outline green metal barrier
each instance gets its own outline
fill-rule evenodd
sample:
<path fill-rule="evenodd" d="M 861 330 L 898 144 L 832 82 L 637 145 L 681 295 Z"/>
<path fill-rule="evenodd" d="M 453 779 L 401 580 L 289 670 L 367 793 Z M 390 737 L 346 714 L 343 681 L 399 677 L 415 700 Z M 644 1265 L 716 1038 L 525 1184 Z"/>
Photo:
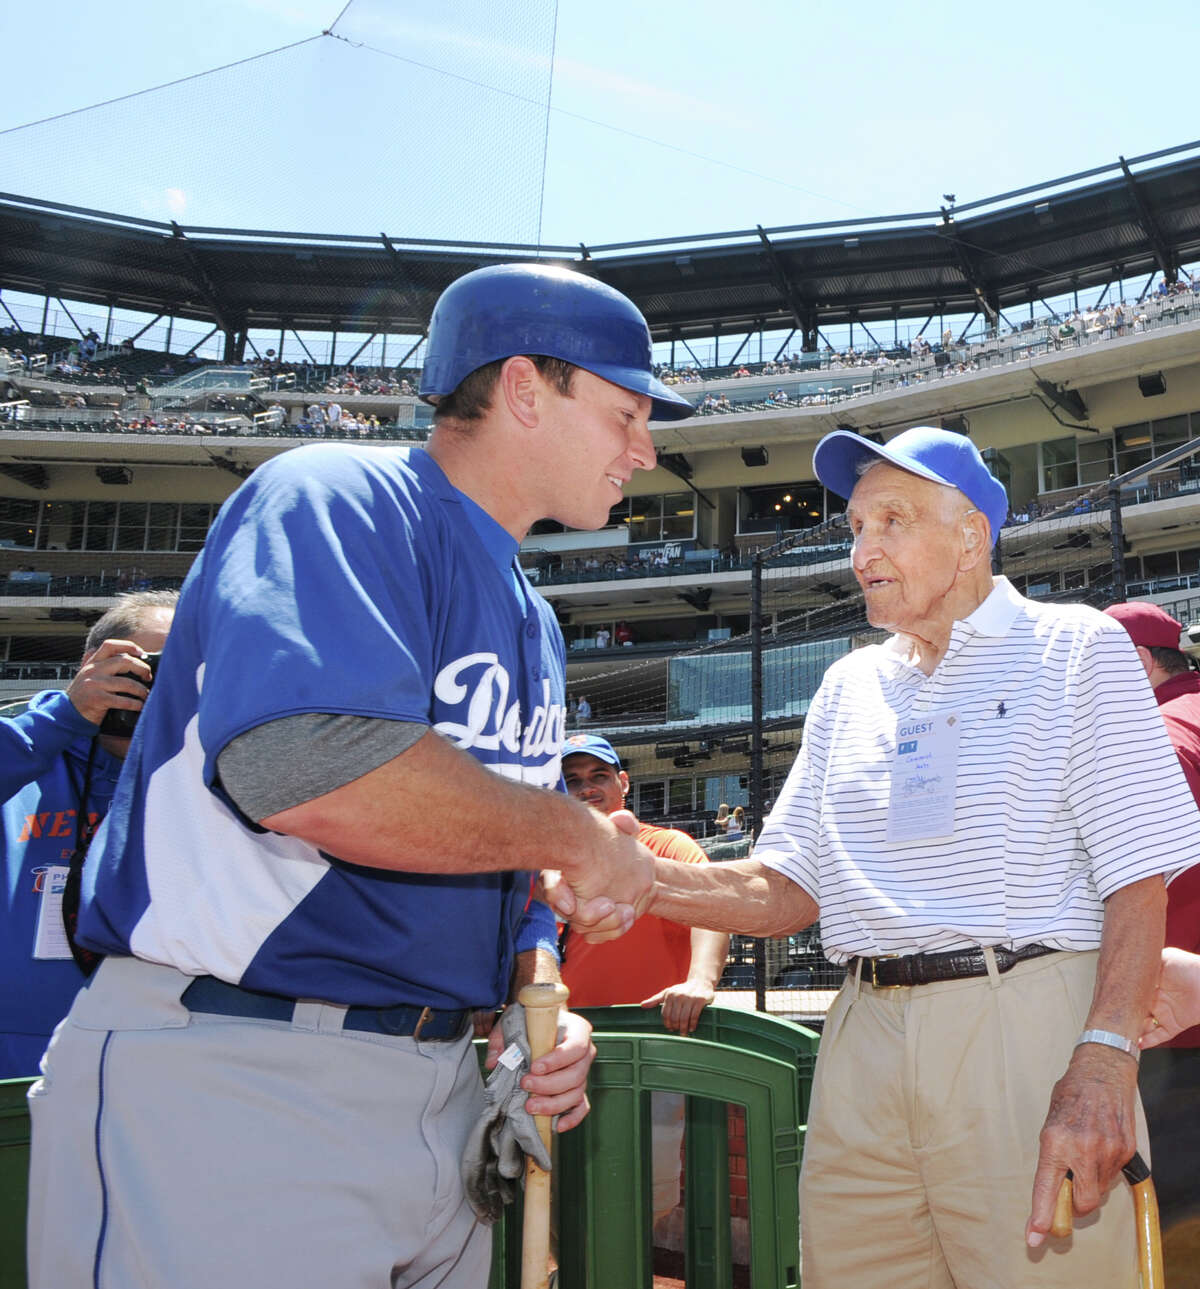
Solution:
<path fill-rule="evenodd" d="M 686 1278 L 690 1289 L 730 1289 L 732 1278 L 726 1103 L 746 1107 L 748 1181 L 752 1212 L 750 1228 L 750 1273 L 755 1289 L 794 1289 L 798 1284 L 798 1174 L 818 1035 L 788 1021 L 713 1005 L 703 1013 L 694 1036 L 684 1038 L 664 1031 L 658 1011 L 626 1007 L 588 1009 L 598 1052 L 590 1083 L 592 1112 L 582 1126 L 558 1139 L 556 1199 L 561 1289 L 648 1289 L 652 1282 L 650 1090 L 687 1093 L 686 1154 Z M 25 1289 L 25 1221 L 30 1130 L 26 1093 L 33 1079 L 0 1082 L 0 1289 Z M 522 1208 L 519 1199 L 496 1229 L 490 1289 L 518 1289 Z"/>
<path fill-rule="evenodd" d="M 0 1289 L 26 1289 L 26 1240 L 25 1217 L 27 1207 L 30 1124 L 26 1095 L 33 1078 L 0 1081 L 0 1216 Z"/>
<path fill-rule="evenodd" d="M 591 1113 L 583 1125 L 558 1139 L 556 1194 L 560 1289 L 649 1289 L 652 1279 L 650 1090 L 687 1093 L 685 1277 L 690 1289 L 731 1289 L 732 1268 L 726 1104 L 745 1106 L 748 1178 L 751 1201 L 750 1276 L 755 1289 L 791 1289 L 799 1284 L 798 1178 L 803 1135 L 818 1035 L 790 1022 L 720 1006 L 705 1009 L 695 1035 L 685 1038 L 665 1032 L 657 1010 L 617 1007 L 583 1011 L 594 1026 L 597 1055 L 590 1083 Z M 496 1230 L 490 1289 L 515 1289 L 519 1283 L 520 1207 L 517 1203 Z"/>

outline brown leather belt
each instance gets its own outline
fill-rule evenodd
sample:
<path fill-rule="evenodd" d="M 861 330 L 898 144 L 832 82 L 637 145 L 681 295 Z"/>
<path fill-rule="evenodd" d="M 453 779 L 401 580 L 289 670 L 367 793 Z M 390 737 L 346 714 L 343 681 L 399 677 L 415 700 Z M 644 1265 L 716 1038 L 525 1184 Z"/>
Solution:
<path fill-rule="evenodd" d="M 936 953 L 920 953 L 909 955 L 889 955 L 871 958 L 850 958 L 846 964 L 849 975 L 854 977 L 860 960 L 862 964 L 861 979 L 877 988 L 911 987 L 941 981 L 986 976 L 988 971 L 983 948 Z M 1055 948 L 1041 944 L 1031 944 L 1015 950 L 997 947 L 993 950 L 998 973 L 1004 974 L 1020 962 L 1057 952 Z"/>

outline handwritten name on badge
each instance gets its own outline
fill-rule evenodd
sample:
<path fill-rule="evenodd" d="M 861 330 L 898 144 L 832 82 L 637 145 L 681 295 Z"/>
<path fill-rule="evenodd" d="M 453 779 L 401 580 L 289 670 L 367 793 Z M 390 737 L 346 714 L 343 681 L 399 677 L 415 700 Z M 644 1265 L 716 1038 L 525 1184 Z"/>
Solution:
<path fill-rule="evenodd" d="M 948 836 L 954 832 L 954 824 L 960 724 L 957 714 L 945 714 L 923 721 L 898 724 L 897 747 L 892 765 L 887 830 L 887 841 L 902 842 Z"/>

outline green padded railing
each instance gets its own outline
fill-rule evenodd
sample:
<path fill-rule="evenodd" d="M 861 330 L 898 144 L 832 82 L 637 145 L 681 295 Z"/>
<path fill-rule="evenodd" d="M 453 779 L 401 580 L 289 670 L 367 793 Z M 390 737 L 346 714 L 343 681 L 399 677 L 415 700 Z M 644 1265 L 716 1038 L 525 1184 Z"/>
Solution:
<path fill-rule="evenodd" d="M 30 1124 L 26 1095 L 33 1079 L 0 1080 L 0 1289 L 26 1289 L 25 1251 L 26 1247 L 25 1215 L 27 1206 Z"/>
<path fill-rule="evenodd" d="M 748 1185 L 751 1211 L 749 1250 L 751 1283 L 758 1289 L 791 1289 L 799 1284 L 798 1180 L 803 1137 L 818 1035 L 790 1022 L 729 1008 L 709 1007 L 703 1014 L 695 1035 L 685 1038 L 665 1032 L 657 1010 L 617 1007 L 583 1011 L 595 1028 L 597 1055 L 590 1082 L 591 1113 L 582 1126 L 559 1138 L 555 1200 L 558 1237 L 559 1289 L 649 1289 L 652 1283 L 650 1090 L 688 1093 L 686 1134 L 685 1277 L 690 1289 L 731 1289 L 733 1277 L 729 1190 L 727 1103 L 745 1107 Z M 519 1285 L 521 1212 L 519 1201 L 496 1229 L 490 1289 L 515 1289 Z"/>

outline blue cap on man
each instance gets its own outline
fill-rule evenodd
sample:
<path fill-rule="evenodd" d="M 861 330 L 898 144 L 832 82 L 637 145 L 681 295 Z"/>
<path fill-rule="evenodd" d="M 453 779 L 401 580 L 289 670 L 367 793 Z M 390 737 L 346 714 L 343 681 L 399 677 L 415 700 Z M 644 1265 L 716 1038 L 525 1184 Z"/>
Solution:
<path fill-rule="evenodd" d="M 597 735 L 585 734 L 574 734 L 565 740 L 562 750 L 562 758 L 564 762 L 569 756 L 577 754 L 588 754 L 621 770 L 621 762 L 618 754 L 609 741 Z"/>
<path fill-rule="evenodd" d="M 822 438 L 814 451 L 814 468 L 820 482 L 833 493 L 849 500 L 865 460 L 874 458 L 937 483 L 953 487 L 961 491 L 988 520 L 993 546 L 1008 515 L 1008 498 L 1004 487 L 988 470 L 974 444 L 961 434 L 937 428 L 920 426 L 906 430 L 886 444 L 876 444 L 851 431 L 835 431 Z"/>

